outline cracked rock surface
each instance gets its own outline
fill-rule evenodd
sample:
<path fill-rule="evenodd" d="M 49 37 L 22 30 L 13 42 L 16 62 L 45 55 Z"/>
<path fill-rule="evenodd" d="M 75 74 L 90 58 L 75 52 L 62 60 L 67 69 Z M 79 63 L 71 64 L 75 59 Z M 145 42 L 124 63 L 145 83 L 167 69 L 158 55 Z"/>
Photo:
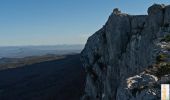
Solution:
<path fill-rule="evenodd" d="M 86 43 L 85 47 L 81 53 L 81 58 L 85 69 L 87 74 L 86 81 L 85 92 L 82 100 L 160 100 L 160 84 L 170 82 L 169 73 L 170 75 L 170 62 L 169 64 L 170 51 L 170 5 L 165 5 L 155 4 L 148 8 L 148 15 L 130 15 L 123 13 L 116 8 L 113 11 L 105 25 L 98 31 L 91 36 Z"/>

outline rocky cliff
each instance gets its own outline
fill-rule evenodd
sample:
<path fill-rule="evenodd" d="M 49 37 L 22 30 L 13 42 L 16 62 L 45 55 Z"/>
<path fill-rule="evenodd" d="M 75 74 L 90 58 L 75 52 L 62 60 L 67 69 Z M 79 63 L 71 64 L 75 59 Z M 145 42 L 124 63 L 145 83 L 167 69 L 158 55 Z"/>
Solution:
<path fill-rule="evenodd" d="M 123 13 L 116 8 L 113 11 L 105 25 L 98 31 L 89 38 L 86 44 L 84 49 L 81 53 L 82 57 L 81 58 L 87 74 L 86 80 L 85 93 L 81 100 L 160 100 L 160 83 L 170 83 L 170 21 L 170 5 L 167 6 L 163 5 L 155 4 L 148 8 L 148 15 L 131 15 Z"/>

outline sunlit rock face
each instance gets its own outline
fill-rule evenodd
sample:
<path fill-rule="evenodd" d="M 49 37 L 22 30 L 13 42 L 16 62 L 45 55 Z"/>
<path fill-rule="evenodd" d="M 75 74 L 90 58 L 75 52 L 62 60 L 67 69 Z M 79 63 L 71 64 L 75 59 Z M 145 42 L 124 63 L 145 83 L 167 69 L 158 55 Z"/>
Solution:
<path fill-rule="evenodd" d="M 160 100 L 160 88 L 161 80 L 166 79 L 167 83 L 170 78 L 166 78 L 166 74 L 170 74 L 170 73 L 166 72 L 167 73 L 159 72 L 161 68 L 162 71 L 163 65 L 169 66 L 169 60 L 168 56 L 162 62 L 158 58 L 161 54 L 170 55 L 169 50 L 170 52 L 170 36 L 168 37 L 170 34 L 170 6 L 155 4 L 148 8 L 148 15 L 130 15 L 123 13 L 118 9 L 114 9 L 108 20 L 104 26 L 90 37 L 89 38 L 85 46 L 85 47 L 81 53 L 82 57 L 81 58 L 85 69 L 87 73 L 85 91 L 85 93 L 81 100 Z M 135 81 L 135 84 L 128 83 L 131 81 Z M 136 88 L 130 88 L 129 85 L 130 85 Z M 140 81 L 144 79 L 146 81 Z"/>

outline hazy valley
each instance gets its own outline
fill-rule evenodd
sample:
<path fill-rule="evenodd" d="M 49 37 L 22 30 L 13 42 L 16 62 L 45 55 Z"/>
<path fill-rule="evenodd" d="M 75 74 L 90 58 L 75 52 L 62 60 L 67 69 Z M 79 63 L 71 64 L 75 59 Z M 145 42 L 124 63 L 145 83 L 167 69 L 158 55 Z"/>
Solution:
<path fill-rule="evenodd" d="M 8 57 L 4 57 L 0 59 L 0 100 L 79 100 L 83 93 L 85 77 L 85 74 L 82 65 L 80 61 L 80 56 L 78 53 L 80 52 L 79 48 L 75 50 L 71 50 L 67 49 L 67 51 L 63 50 L 64 51 L 60 50 L 57 54 L 52 52 L 45 54 L 46 52 L 42 54 L 40 53 L 28 54 L 34 56 L 28 56 L 24 55 L 25 57 L 21 56 L 15 57 L 17 58 L 12 57 L 6 58 Z"/>

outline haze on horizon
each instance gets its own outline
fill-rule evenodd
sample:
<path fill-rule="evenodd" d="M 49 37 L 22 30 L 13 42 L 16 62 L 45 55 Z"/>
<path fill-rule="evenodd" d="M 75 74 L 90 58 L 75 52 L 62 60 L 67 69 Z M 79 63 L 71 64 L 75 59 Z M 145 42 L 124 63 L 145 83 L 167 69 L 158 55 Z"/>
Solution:
<path fill-rule="evenodd" d="M 100 0 L 45 0 L 0 0 L 0 14 L 1 12 L 0 21 L 0 46 L 4 46 L 27 45 L 45 45 L 68 44 L 85 44 L 87 38 L 104 25 L 108 17 L 111 13 L 114 8 L 119 8 L 123 12 L 131 14 L 147 14 L 147 7 L 155 3 L 170 4 L 170 0 L 134 0 L 136 1 L 128 0 Z"/>

